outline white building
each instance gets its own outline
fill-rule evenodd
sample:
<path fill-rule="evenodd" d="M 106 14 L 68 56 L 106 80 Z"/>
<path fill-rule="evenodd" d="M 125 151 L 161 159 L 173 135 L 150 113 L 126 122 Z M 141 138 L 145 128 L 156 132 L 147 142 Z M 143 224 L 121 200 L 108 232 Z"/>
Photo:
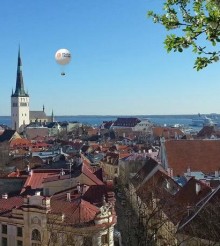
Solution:
<path fill-rule="evenodd" d="M 149 133 L 153 132 L 152 131 L 152 126 L 153 126 L 152 122 L 148 121 L 150 120 L 144 119 L 142 120 L 140 120 L 142 121 L 138 123 L 131 129 L 134 131 L 139 131 Z"/>

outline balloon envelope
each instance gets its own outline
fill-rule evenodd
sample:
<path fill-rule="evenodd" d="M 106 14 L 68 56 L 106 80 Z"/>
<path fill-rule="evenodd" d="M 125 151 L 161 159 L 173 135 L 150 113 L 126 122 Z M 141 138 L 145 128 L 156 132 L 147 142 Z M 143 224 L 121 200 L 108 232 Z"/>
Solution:
<path fill-rule="evenodd" d="M 69 63 L 71 59 L 71 54 L 69 50 L 65 49 L 60 49 L 56 52 L 55 56 L 56 62 L 61 65 L 65 65 Z"/>

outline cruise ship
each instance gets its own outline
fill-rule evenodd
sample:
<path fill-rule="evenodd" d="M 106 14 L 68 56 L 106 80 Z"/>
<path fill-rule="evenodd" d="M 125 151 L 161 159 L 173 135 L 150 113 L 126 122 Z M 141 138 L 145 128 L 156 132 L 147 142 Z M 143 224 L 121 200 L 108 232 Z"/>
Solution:
<path fill-rule="evenodd" d="M 200 127 L 206 126 L 210 126 L 217 125 L 217 123 L 212 120 L 213 119 L 206 117 L 208 116 L 203 116 L 199 114 L 198 117 L 192 119 L 192 121 L 191 126 Z"/>

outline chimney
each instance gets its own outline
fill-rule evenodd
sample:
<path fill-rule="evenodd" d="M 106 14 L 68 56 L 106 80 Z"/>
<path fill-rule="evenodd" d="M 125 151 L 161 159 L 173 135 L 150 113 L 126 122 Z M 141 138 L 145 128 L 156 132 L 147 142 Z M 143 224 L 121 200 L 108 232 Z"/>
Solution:
<path fill-rule="evenodd" d="M 173 177 L 173 168 L 169 168 L 169 175 L 172 179 Z"/>
<path fill-rule="evenodd" d="M 35 194 L 35 196 L 40 196 L 41 192 L 40 191 L 36 191 Z"/>
<path fill-rule="evenodd" d="M 69 192 L 67 192 L 67 201 L 70 202 L 71 202 L 71 193 Z"/>
<path fill-rule="evenodd" d="M 175 139 L 178 140 L 178 135 L 176 131 L 175 134 Z"/>
<path fill-rule="evenodd" d="M 88 190 L 88 186 L 84 184 L 82 188 L 82 194 L 83 194 Z"/>
<path fill-rule="evenodd" d="M 196 193 L 198 196 L 198 192 L 199 193 L 201 189 L 201 185 L 198 183 L 196 183 Z"/>
<path fill-rule="evenodd" d="M 187 169 L 187 176 L 191 176 L 191 171 L 189 167 Z"/>
<path fill-rule="evenodd" d="M 107 202 L 106 204 L 106 200 L 105 195 L 103 195 L 102 200 L 102 205 L 105 206 L 106 206 Z"/>
<path fill-rule="evenodd" d="M 63 167 L 60 172 L 60 176 L 66 175 L 65 174 L 65 173 L 63 169 Z"/>
<path fill-rule="evenodd" d="M 31 171 L 30 170 L 30 165 L 27 165 L 27 172 Z"/>
<path fill-rule="evenodd" d="M 30 169 L 29 174 L 31 177 L 33 175 L 33 171 L 34 170 Z"/>
<path fill-rule="evenodd" d="M 77 182 L 77 189 L 79 194 L 81 194 L 81 189 L 80 182 Z"/>
<path fill-rule="evenodd" d="M 215 171 L 215 178 L 218 178 L 219 176 L 219 171 Z"/>
<path fill-rule="evenodd" d="M 50 198 L 48 197 L 46 197 L 42 199 L 42 204 L 45 208 L 49 209 L 50 207 Z"/>
<path fill-rule="evenodd" d="M 8 199 L 8 195 L 9 194 L 6 193 L 2 194 L 2 199 Z"/>

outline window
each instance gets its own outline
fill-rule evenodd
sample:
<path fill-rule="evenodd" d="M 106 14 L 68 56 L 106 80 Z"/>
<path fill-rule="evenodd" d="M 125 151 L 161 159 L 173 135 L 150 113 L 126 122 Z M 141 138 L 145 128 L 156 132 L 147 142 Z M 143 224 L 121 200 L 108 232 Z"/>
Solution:
<path fill-rule="evenodd" d="M 4 238 L 3 236 L 2 241 L 2 246 L 7 246 L 7 238 Z"/>
<path fill-rule="evenodd" d="M 17 242 L 17 246 L 23 246 L 23 241 L 18 240 Z"/>
<path fill-rule="evenodd" d="M 18 237 L 22 237 L 23 236 L 22 232 L 22 228 L 21 227 L 17 227 L 17 235 Z"/>
<path fill-rule="evenodd" d="M 108 242 L 108 234 L 105 234 L 101 236 L 101 243 L 103 244 L 107 244 Z"/>
<path fill-rule="evenodd" d="M 3 234 L 7 234 L 7 225 L 4 225 L 3 223 L 2 228 L 2 232 Z"/>
<path fill-rule="evenodd" d="M 36 229 L 35 228 L 32 232 L 32 236 L 31 239 L 37 241 L 41 241 L 41 236 L 40 232 Z"/>

